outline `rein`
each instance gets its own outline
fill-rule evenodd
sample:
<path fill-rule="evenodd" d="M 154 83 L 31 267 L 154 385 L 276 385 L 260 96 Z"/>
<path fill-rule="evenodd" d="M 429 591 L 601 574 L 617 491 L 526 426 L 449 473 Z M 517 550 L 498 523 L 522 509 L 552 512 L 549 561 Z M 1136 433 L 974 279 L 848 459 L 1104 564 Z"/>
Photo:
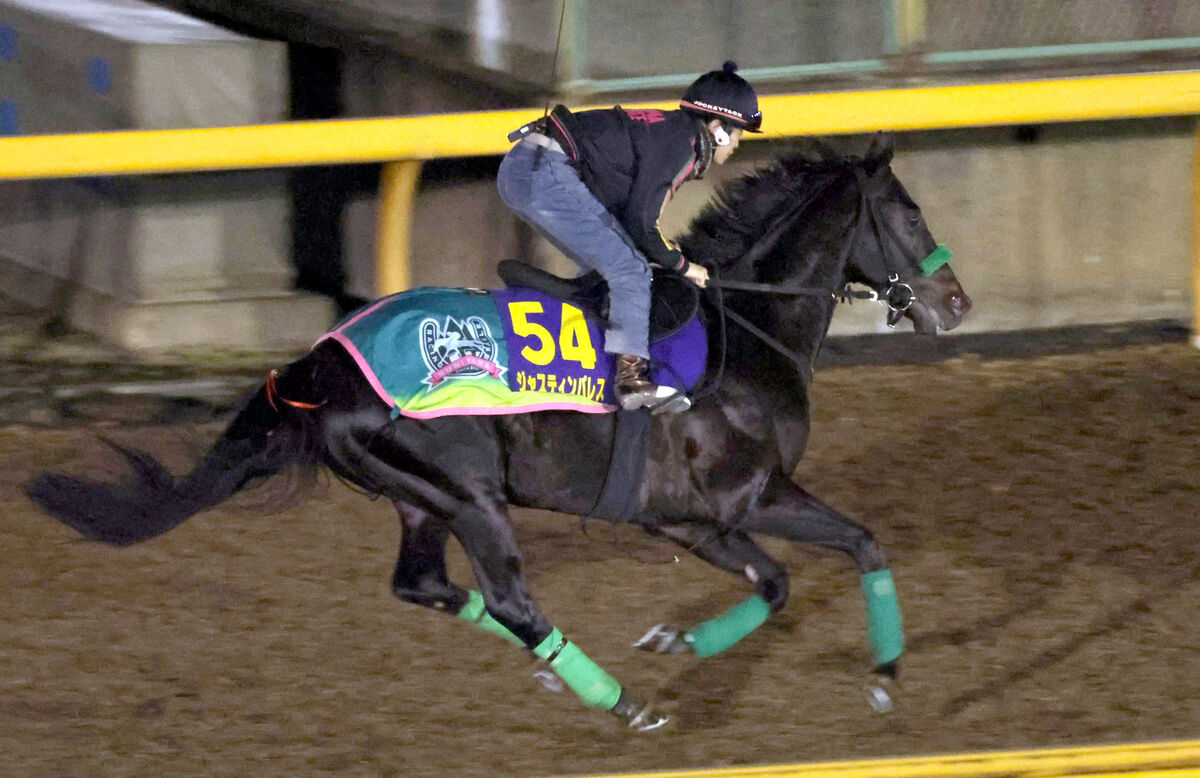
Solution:
<path fill-rule="evenodd" d="M 889 287 L 881 294 L 877 290 L 861 291 L 852 290 L 848 284 L 841 289 L 727 280 L 715 276 L 706 285 L 718 289 L 799 296 L 829 297 L 836 302 L 848 302 L 859 299 L 881 302 L 894 311 L 905 312 L 916 299 L 909 285 L 901 282 L 880 230 L 881 225 L 898 248 L 909 258 L 898 235 L 879 215 L 875 200 L 871 195 L 873 180 L 857 167 L 854 172 L 860 188 L 860 209 L 848 243 L 839 260 L 843 265 L 866 223 L 870 224 L 887 266 Z M 809 204 L 825 193 L 829 187 L 824 187 L 809 197 L 797 203 L 776 219 L 760 238 L 741 258 L 743 264 L 753 264 L 771 249 Z M 929 274 L 949 260 L 949 249 L 941 246 L 920 263 L 922 273 Z M 903 295 L 901 299 L 892 302 L 895 295 Z"/>
<path fill-rule="evenodd" d="M 718 313 L 721 352 L 717 374 L 711 384 L 696 392 L 694 398 L 706 396 L 714 392 L 723 378 L 727 349 L 725 320 L 728 318 L 787 359 L 806 378 L 811 378 L 812 366 L 796 352 L 724 304 L 722 290 L 795 296 L 827 297 L 836 303 L 849 303 L 856 299 L 878 302 L 888 307 L 888 326 L 893 327 L 917 299 L 910 285 L 900 281 L 893 257 L 884 240 L 883 233 L 887 234 L 906 259 L 913 259 L 893 229 L 879 214 L 875 198 L 871 196 L 875 179 L 869 177 L 859 168 L 854 169 L 860 192 L 860 208 L 848 242 L 839 259 L 839 266 L 844 266 L 865 225 L 869 224 L 877 242 L 888 273 L 888 285 L 882 294 L 874 289 L 864 291 L 851 289 L 849 283 L 841 288 L 811 287 L 720 279 L 717 267 L 709 267 L 711 276 L 705 288 L 713 291 L 714 305 Z M 809 204 L 822 195 L 830 187 L 825 187 L 793 206 L 773 222 L 760 238 L 742 257 L 742 263 L 752 263 L 766 254 L 787 231 Z M 948 262 L 951 254 L 947 247 L 940 245 L 918 264 L 922 275 L 929 275 Z"/>
<path fill-rule="evenodd" d="M 830 289 L 814 287 L 805 287 L 754 282 L 744 282 L 714 278 L 709 281 L 707 286 L 717 289 L 736 291 L 743 291 L 780 294 L 794 296 L 830 297 L 838 302 L 842 302 L 853 299 L 860 299 L 874 301 L 881 300 L 878 292 L 874 290 L 854 290 L 847 287 L 840 289 Z"/>

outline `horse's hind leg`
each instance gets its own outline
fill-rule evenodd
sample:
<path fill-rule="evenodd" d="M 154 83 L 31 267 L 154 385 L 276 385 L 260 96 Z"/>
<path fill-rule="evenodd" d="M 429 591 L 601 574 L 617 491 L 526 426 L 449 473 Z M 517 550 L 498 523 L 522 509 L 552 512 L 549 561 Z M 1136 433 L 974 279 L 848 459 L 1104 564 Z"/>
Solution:
<path fill-rule="evenodd" d="M 769 535 L 800 543 L 816 545 L 844 552 L 850 556 L 861 574 L 868 621 L 868 640 L 877 664 L 876 671 L 894 677 L 898 658 L 903 652 L 902 622 L 892 577 L 883 552 L 868 529 L 850 520 L 797 485 L 780 472 L 771 475 L 755 507 L 739 519 L 738 526 L 741 530 Z"/>
<path fill-rule="evenodd" d="M 664 523 L 652 528 L 652 532 L 665 536 L 713 566 L 743 576 L 755 587 L 756 595 L 721 615 L 685 631 L 671 628 L 661 624 L 653 628 L 634 645 L 638 648 L 663 653 L 692 653 L 705 657 L 724 651 L 759 627 L 770 614 L 782 608 L 788 597 L 788 575 L 786 566 L 773 559 L 743 531 L 716 528 L 711 524 L 687 520 Z"/>
<path fill-rule="evenodd" d="M 413 506 L 397 502 L 396 506 L 400 514 L 402 536 L 400 554 L 392 579 L 393 592 L 404 601 L 453 614 L 487 632 L 497 635 L 519 647 L 525 643 L 492 617 L 486 609 L 483 597 L 478 591 L 466 589 L 448 580 L 445 563 L 445 551 L 450 531 L 449 525 L 444 519 L 432 515 Z"/>
<path fill-rule="evenodd" d="M 486 421 L 476 417 L 453 417 L 430 423 L 399 423 L 385 435 L 368 434 L 352 435 L 341 458 L 363 474 L 362 480 L 396 500 L 405 520 L 405 538 L 393 581 L 399 595 L 421 604 L 453 610 L 464 619 L 473 613 L 471 593 L 447 581 L 443 552 L 449 532 L 462 545 L 475 573 L 486 614 L 480 609 L 475 625 L 513 639 L 548 663 L 551 670 L 587 705 L 608 710 L 634 729 L 645 730 L 661 725 L 667 719 L 628 692 L 549 622 L 534 600 L 523 575 L 523 559 L 510 521 L 501 480 L 499 443 Z"/>
<path fill-rule="evenodd" d="M 470 559 L 488 613 L 538 657 L 546 661 L 553 672 L 588 706 L 610 711 L 630 727 L 640 730 L 653 729 L 665 723 L 666 717 L 626 690 L 547 620 L 536 604 L 524 579 L 522 557 L 501 497 L 477 499 L 473 505 L 467 505 L 450 520 L 450 528 Z"/>

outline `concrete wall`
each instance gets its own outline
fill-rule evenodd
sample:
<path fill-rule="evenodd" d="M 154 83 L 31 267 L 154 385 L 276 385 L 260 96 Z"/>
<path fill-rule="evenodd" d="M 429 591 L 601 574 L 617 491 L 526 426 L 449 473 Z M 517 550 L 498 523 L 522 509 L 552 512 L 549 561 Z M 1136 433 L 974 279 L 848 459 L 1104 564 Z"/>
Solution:
<path fill-rule="evenodd" d="M 936 239 L 954 250 L 953 268 L 977 306 L 957 333 L 1169 318 L 1191 319 L 1192 180 L 1196 140 L 1191 118 L 1051 125 L 1021 130 L 1006 128 L 899 134 L 893 169 L 920 206 Z M 840 309 L 831 330 L 834 335 L 887 331 L 877 306 L 857 305 Z M 712 193 L 696 190 L 685 186 L 665 222 L 678 231 Z M 835 139 L 835 145 L 848 151 L 865 149 L 866 138 Z M 750 146 L 750 153 L 761 159 L 769 153 Z"/>
<path fill-rule="evenodd" d="M 953 267 L 977 306 L 960 332 L 1171 318 L 1190 319 L 1192 169 L 1195 150 L 1192 120 L 1174 119 L 1055 125 L 1017 132 L 1011 128 L 901 134 L 893 168 L 921 207 L 936 238 L 955 251 Z M 495 193 L 493 180 L 481 174 L 477 179 L 424 185 L 418 200 L 413 239 L 413 277 L 416 284 L 497 286 L 494 262 L 522 251 L 522 235 Z M 677 234 L 712 195 L 714 184 L 765 162 L 776 151 L 765 143 L 744 145 L 736 164 L 682 188 L 663 216 L 666 233 Z M 348 239 L 352 284 L 364 294 L 374 282 L 370 244 L 374 226 L 373 201 L 365 197 L 350 208 Z M 880 307 L 867 304 L 841 308 L 834 321 L 833 334 L 887 332 Z M 533 247 L 538 263 L 561 271 L 571 267 L 539 239 Z M 865 149 L 866 138 L 833 139 L 847 153 Z"/>
<path fill-rule="evenodd" d="M 564 61 L 577 37 L 583 37 L 583 77 L 594 79 L 664 74 L 699 73 L 718 67 L 725 58 L 739 59 L 755 67 L 876 58 L 881 53 L 884 37 L 880 0 L 774 0 L 769 3 L 747 3 L 740 0 L 674 0 L 670 3 L 629 2 L 625 0 L 589 0 L 574 21 L 581 30 L 565 29 L 561 55 Z M 351 0 L 353 6 L 383 18 L 409 19 L 431 27 L 457 31 L 470 36 L 472 46 L 463 53 L 479 65 L 548 81 L 549 71 L 530 74 L 521 70 L 548 65 L 540 58 L 517 60 L 512 51 L 554 54 L 561 8 L 556 0 L 462 0 L 434 3 L 396 3 L 385 0 Z"/>
<path fill-rule="evenodd" d="M 904 137 L 895 168 L 924 212 L 936 236 L 955 250 L 955 270 L 978 304 L 965 331 L 1033 327 L 1164 318 L 1190 319 L 1193 173 L 1196 145 L 1193 119 L 1046 125 L 1031 143 L 1014 140 L 1011 132 L 993 131 L 930 133 Z"/>
<path fill-rule="evenodd" d="M 411 248 L 413 284 L 493 287 L 501 283 L 493 270 L 498 259 L 518 256 L 529 241 L 495 192 L 494 171 L 498 160 L 455 163 L 428 163 L 416 205 Z M 377 48 L 344 53 L 341 101 L 344 116 L 363 117 L 485 110 L 529 105 L 529 98 Z M 375 296 L 375 270 L 376 198 L 371 191 L 352 198 L 344 210 L 343 249 L 348 292 L 367 298 Z M 533 246 L 544 265 L 568 273 L 571 265 L 549 247 Z M 428 21 L 446 22 L 447 9 L 430 9 Z"/>
<path fill-rule="evenodd" d="M 0 275 L 6 293 L 121 346 L 137 349 L 203 345 L 237 347 L 303 347 L 324 330 L 334 313 L 326 301 L 292 292 L 288 199 L 283 171 L 259 171 L 223 174 L 5 183 L 0 188 Z M 0 133 L 20 134 L 233 125 L 278 121 L 286 117 L 288 91 L 284 45 L 240 36 L 206 23 L 135 0 L 0 0 Z"/>
<path fill-rule="evenodd" d="M 961 332 L 1156 318 L 1190 319 L 1193 121 L 1176 119 L 1045 126 L 1018 134 L 1014 128 L 902 134 L 894 168 L 922 207 L 936 237 L 955 251 L 954 267 L 978 305 Z M 877 0 L 794 0 L 752 6 L 727 0 L 685 0 L 669 8 L 614 0 L 591 0 L 585 20 L 589 77 L 703 70 L 732 55 L 748 67 L 877 56 L 885 34 Z M 525 252 L 540 264 L 567 273 L 572 266 L 520 228 L 498 199 L 490 173 L 474 165 L 475 175 L 424 178 L 414 220 L 412 276 L 415 283 L 496 286 L 495 261 Z M 989 46 L 1193 34 L 1199 11 L 1184 12 L 1174 0 L 1155 1 L 1136 13 L 1116 0 L 1101 3 L 995 0 L 964 5 L 956 0 L 929 1 L 931 48 L 984 48 Z M 528 105 L 536 101 L 516 90 L 521 78 L 536 81 L 544 63 L 526 60 L 500 85 L 442 71 L 382 45 L 338 46 L 345 60 L 341 103 L 346 116 L 396 115 Z M 352 0 L 329 12 L 347 25 L 353 9 L 376 21 L 410 18 L 428 27 L 469 32 L 482 39 L 500 38 L 527 52 L 552 51 L 558 8 L 547 0 L 457 0 L 434 4 Z M 374 290 L 374 198 L 364 192 L 346 208 L 344 245 L 351 291 L 370 297 Z M 710 181 L 686 185 L 663 217 L 668 233 L 678 232 L 713 193 Z M 838 312 L 834 333 L 884 331 L 878 306 L 858 305 Z M 775 152 L 758 143 L 745 146 L 729 176 L 759 164 Z M 229 12 L 240 5 L 222 0 L 189 1 Z M 849 150 L 865 148 L 865 139 L 843 139 Z M 263 0 L 263 5 L 290 6 L 296 0 Z"/>
<path fill-rule="evenodd" d="M 878 58 L 884 49 L 884 21 L 879 0 L 775 0 L 769 3 L 748 3 L 737 0 L 680 0 L 670 3 L 630 3 L 625 0 L 597 0 L 587 3 L 585 67 L 587 78 L 597 79 L 660 74 L 700 73 L 720 67 L 722 60 L 733 58 L 746 69 Z"/>
<path fill-rule="evenodd" d="M 484 178 L 444 183 L 426 183 L 422 186 L 413 218 L 413 232 L 411 248 L 413 286 L 467 286 L 494 288 L 501 284 L 493 269 L 500 259 L 516 257 L 521 254 L 522 240 L 517 223 L 495 193 L 494 181 Z M 346 215 L 346 246 L 350 292 L 366 297 L 375 296 L 374 240 L 376 223 L 375 198 L 361 195 L 349 205 Z M 565 259 L 560 258 L 561 265 L 548 265 L 562 272 L 570 270 Z M 539 252 L 554 252 L 549 246 L 538 246 Z"/>
<path fill-rule="evenodd" d="M 1013 128 L 902 134 L 895 169 L 924 210 L 936 237 L 956 251 L 955 270 L 978 305 L 962 332 L 1156 318 L 1190 318 L 1193 121 L 1181 119 L 1054 125 L 1017 133 Z M 263 172 L 61 184 L 53 182 L 0 186 L 0 264 L 10 269 L 5 285 L 46 301 L 61 297 L 64 277 L 82 292 L 73 300 L 72 319 L 86 328 L 114 326 L 115 338 L 132 345 L 149 343 L 176 324 L 210 339 L 281 332 L 301 343 L 329 322 L 328 308 L 303 308 L 313 301 L 290 296 L 286 227 L 289 212 L 278 173 Z M 126 69 L 125 63 L 141 61 L 138 41 L 113 39 L 106 31 L 84 27 L 64 46 L 43 46 L 27 33 L 11 48 L 0 17 L 0 89 L 15 89 L 12 69 L 37 66 L 27 80 L 49 79 L 11 99 L 42 98 L 43 111 L 18 112 L 18 120 L 46 130 L 148 126 L 252 122 L 283 118 L 281 46 L 219 33 L 268 52 L 258 66 L 230 70 L 244 87 L 216 109 L 201 110 L 178 94 L 205 65 L 201 60 L 160 56 L 154 69 Z M 525 254 L 562 273 L 572 266 L 519 226 L 494 193 L 494 160 L 447 176 L 445 164 L 428 166 L 415 213 L 412 255 L 414 284 L 496 286 L 494 266 L 499 259 Z M 392 115 L 527 105 L 529 98 L 374 46 L 343 49 L 342 116 Z M 351 291 L 370 298 L 374 291 L 375 201 L 365 192 L 346 207 L 343 237 Z M 663 218 L 667 234 L 679 232 L 712 194 L 713 183 L 764 162 L 775 150 L 751 142 L 731 169 L 684 187 Z M 838 334 L 883 331 L 879 308 L 860 304 L 840 311 L 832 330 Z M 100 94 L 94 87 L 90 61 L 108 55 L 112 88 Z M 70 8 L 74 0 L 0 0 L 0 9 L 58 6 Z M 204 306 L 218 299 L 243 313 L 205 321 Z M 846 34 L 872 37 L 877 33 L 846 21 Z M 733 44 L 749 28 L 724 28 Z M 717 2 L 704 13 L 726 14 L 732 6 Z M 841 139 L 850 151 L 865 146 L 864 139 Z M 622 6 L 618 3 L 595 3 L 591 14 Z M 301 327 L 283 321 L 288 310 L 301 318 Z M 138 95 L 160 98 L 153 111 Z M 70 115 L 52 115 L 87 98 Z M 136 0 L 103 0 L 131 6 Z"/>

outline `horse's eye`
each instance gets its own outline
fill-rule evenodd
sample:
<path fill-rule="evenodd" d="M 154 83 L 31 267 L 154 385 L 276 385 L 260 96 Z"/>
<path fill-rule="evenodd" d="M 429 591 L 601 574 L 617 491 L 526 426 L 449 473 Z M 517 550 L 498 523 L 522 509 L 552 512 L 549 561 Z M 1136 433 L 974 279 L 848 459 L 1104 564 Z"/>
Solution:
<path fill-rule="evenodd" d="M 921 217 L 920 214 L 914 214 L 907 217 L 907 223 L 911 226 L 915 227 L 919 225 L 921 221 Z"/>

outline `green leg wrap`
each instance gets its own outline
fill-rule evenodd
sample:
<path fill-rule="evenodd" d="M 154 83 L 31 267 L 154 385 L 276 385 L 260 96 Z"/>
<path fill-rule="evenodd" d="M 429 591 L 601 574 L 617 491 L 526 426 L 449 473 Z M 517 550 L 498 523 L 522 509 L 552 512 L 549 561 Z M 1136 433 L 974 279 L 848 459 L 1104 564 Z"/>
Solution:
<path fill-rule="evenodd" d="M 862 575 L 862 583 L 866 604 L 868 641 L 877 663 L 881 664 L 895 660 L 903 653 L 904 643 L 902 619 L 898 604 L 896 591 L 891 571 L 886 569 Z"/>
<path fill-rule="evenodd" d="M 538 657 L 548 660 L 552 670 L 587 706 L 610 710 L 615 706 L 621 695 L 621 686 L 606 672 L 596 664 L 574 644 L 566 640 L 558 629 L 553 629 L 550 635 L 532 650 Z"/>
<path fill-rule="evenodd" d="M 724 651 L 748 635 L 763 624 L 770 614 L 770 607 L 764 599 L 756 595 L 715 618 L 698 625 L 685 634 L 685 640 L 690 643 L 695 654 L 701 657 L 708 657 Z"/>
<path fill-rule="evenodd" d="M 496 620 L 487 612 L 483 597 L 478 591 L 468 590 L 468 601 L 458 613 L 457 617 L 484 631 L 501 637 L 514 645 L 524 648 L 524 643 Z"/>

